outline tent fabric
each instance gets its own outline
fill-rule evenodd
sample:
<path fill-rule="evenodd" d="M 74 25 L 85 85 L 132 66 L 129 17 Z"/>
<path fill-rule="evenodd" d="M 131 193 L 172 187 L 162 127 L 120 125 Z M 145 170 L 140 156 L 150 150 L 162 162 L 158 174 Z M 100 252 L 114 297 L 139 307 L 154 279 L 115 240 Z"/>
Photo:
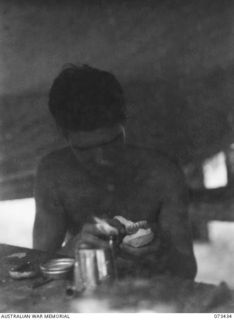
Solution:
<path fill-rule="evenodd" d="M 173 1 L 126 1 L 54 1 L 4 1 L 0 5 L 1 26 L 0 31 L 1 49 L 0 56 L 0 140 L 1 144 L 0 161 L 0 198 L 5 199 L 32 195 L 33 179 L 39 158 L 53 149 L 65 145 L 58 133 L 47 108 L 48 92 L 54 78 L 58 74 L 65 63 L 86 64 L 113 72 L 120 81 L 124 89 L 129 112 L 127 130 L 130 143 L 142 145 L 159 151 L 178 161 L 183 166 L 204 159 L 225 148 L 233 142 L 233 116 L 234 96 L 232 88 L 234 80 L 233 57 L 233 18 L 234 4 L 229 1 Z"/>

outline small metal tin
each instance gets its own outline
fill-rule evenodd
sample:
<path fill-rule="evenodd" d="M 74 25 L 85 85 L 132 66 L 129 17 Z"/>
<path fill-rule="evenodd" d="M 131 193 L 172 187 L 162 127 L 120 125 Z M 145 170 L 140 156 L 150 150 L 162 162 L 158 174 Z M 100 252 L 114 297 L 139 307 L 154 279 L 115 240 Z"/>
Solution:
<path fill-rule="evenodd" d="M 74 264 L 74 259 L 70 258 L 60 258 L 56 259 L 52 259 L 41 265 L 40 266 L 40 270 L 42 271 L 43 275 L 49 278 L 56 279 L 67 278 L 72 272 Z"/>

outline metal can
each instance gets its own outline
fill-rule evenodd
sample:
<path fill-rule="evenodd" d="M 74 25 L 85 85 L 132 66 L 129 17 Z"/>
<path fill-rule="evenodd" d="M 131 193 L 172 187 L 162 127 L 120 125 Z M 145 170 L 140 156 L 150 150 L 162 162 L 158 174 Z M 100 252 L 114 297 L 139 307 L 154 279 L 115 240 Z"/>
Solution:
<path fill-rule="evenodd" d="M 96 254 L 96 250 L 90 249 L 79 249 L 78 252 L 78 259 L 80 270 L 82 282 L 85 289 L 92 289 L 96 288 L 99 279 L 98 278 L 98 272 Z"/>
<path fill-rule="evenodd" d="M 82 248 L 77 248 L 76 253 L 75 259 L 74 276 L 74 286 L 77 291 L 88 290 L 92 290 L 96 288 L 98 284 L 105 281 L 115 279 L 115 270 L 114 265 L 113 256 L 110 249 L 104 249 Z"/>

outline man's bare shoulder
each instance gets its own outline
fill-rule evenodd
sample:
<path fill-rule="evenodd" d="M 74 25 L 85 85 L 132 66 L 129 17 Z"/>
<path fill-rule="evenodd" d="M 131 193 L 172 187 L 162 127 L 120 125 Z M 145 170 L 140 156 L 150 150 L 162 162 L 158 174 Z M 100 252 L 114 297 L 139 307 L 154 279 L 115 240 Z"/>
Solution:
<path fill-rule="evenodd" d="M 70 160 L 71 156 L 71 154 L 69 148 L 61 148 L 63 149 L 58 149 L 51 152 L 47 154 L 41 158 L 38 164 L 38 172 L 41 173 L 41 172 L 51 174 L 56 174 L 56 172 L 61 172 L 62 169 L 66 167 Z"/>

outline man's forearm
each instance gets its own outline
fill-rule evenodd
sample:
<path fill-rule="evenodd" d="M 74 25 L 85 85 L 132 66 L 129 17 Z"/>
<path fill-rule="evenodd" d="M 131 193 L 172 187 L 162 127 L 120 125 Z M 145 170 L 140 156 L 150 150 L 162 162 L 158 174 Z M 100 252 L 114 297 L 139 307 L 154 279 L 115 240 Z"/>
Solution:
<path fill-rule="evenodd" d="M 186 244 L 186 253 L 181 251 L 175 247 L 174 241 L 171 238 L 171 234 L 168 232 L 160 232 L 160 248 L 157 254 L 157 258 L 159 261 L 160 268 L 168 271 L 172 274 L 183 278 L 187 278 L 194 279 L 196 275 L 197 270 L 197 266 L 195 258 L 193 252 L 192 248 L 188 251 L 188 244 Z"/>
<path fill-rule="evenodd" d="M 167 266 L 169 271 L 174 275 L 184 278 L 194 279 L 196 275 L 197 271 L 197 266 L 196 261 L 193 255 L 194 254 L 188 255 L 184 254 L 180 252 L 175 248 L 171 248 L 170 252 L 168 253 Z"/>

